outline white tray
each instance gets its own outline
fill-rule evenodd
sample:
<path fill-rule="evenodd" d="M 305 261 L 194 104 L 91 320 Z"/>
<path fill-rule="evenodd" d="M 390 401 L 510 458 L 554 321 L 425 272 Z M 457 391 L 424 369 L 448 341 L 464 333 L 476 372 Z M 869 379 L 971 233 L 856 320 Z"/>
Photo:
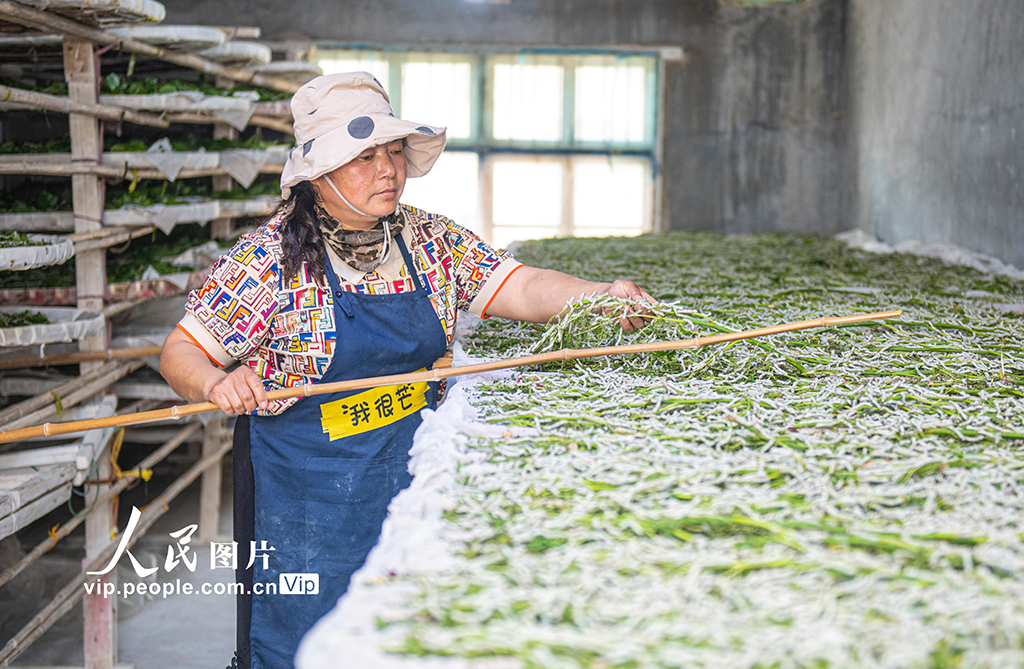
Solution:
<path fill-rule="evenodd" d="M 248 97 L 232 96 L 213 96 L 194 91 L 183 91 L 165 94 L 133 95 L 100 95 L 99 104 L 143 111 L 176 111 L 180 112 L 219 111 L 246 111 L 254 106 L 254 101 Z"/>
<path fill-rule="evenodd" d="M 268 64 L 272 58 L 272 53 L 270 48 L 262 44 L 245 41 L 232 41 L 224 43 L 217 47 L 199 52 L 197 55 L 212 61 L 224 64 L 231 64 L 236 66 L 249 67 Z"/>
<path fill-rule="evenodd" d="M 35 345 L 58 342 L 71 342 L 87 336 L 99 334 L 104 330 L 105 320 L 102 314 L 69 307 L 47 307 L 5 306 L 0 308 L 1 313 L 16 313 L 27 310 L 38 312 L 46 316 L 52 323 L 9 328 L 0 328 L 0 346 L 6 347 Z"/>
<path fill-rule="evenodd" d="M 102 27 L 131 23 L 160 22 L 165 18 L 166 12 L 164 5 L 153 0 L 18 0 L 23 4 L 39 9 L 51 11 L 74 18 L 81 22 Z"/>
<path fill-rule="evenodd" d="M 190 223 L 204 223 L 219 218 L 230 218 L 248 216 L 259 216 L 269 214 L 280 199 L 278 196 L 256 196 L 246 200 L 205 200 L 179 205 L 155 205 L 151 207 L 128 206 L 104 212 L 103 221 L 106 226 L 134 226 L 152 224 L 162 226 Z M 70 232 L 74 230 L 74 218 L 72 212 L 40 212 L 17 214 L 0 214 L 0 230 L 34 231 L 39 230 Z"/>
<path fill-rule="evenodd" d="M 275 61 L 267 64 L 258 66 L 254 68 L 256 72 L 263 75 L 279 77 L 295 81 L 300 83 L 304 83 L 315 77 L 323 75 L 322 69 L 314 63 L 299 61 Z"/>
<path fill-rule="evenodd" d="M 76 473 L 75 464 L 70 462 L 57 464 L 0 471 L 0 539 L 7 537 L 63 504 L 70 498 L 72 483 Z"/>
<path fill-rule="evenodd" d="M 46 242 L 46 246 L 33 246 L 0 248 L 0 270 L 16 271 L 61 264 L 65 262 L 74 256 L 74 245 L 65 237 L 49 235 L 29 235 L 30 240 L 40 242 Z"/>
<path fill-rule="evenodd" d="M 155 46 L 183 51 L 195 51 L 215 47 L 225 42 L 226 34 L 219 29 L 207 26 L 149 25 L 114 28 L 108 31 L 117 35 Z"/>

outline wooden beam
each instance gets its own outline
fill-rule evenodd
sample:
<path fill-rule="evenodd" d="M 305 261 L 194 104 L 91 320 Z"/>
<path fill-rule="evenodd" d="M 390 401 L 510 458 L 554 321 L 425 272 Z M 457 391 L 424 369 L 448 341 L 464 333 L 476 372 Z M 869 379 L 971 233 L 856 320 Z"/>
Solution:
<path fill-rule="evenodd" d="M 114 383 L 146 363 L 139 360 L 130 360 L 126 362 L 110 362 L 86 375 L 78 377 L 60 387 L 3 410 L 16 409 L 27 403 L 42 399 L 43 407 L 3 425 L 7 428 L 13 429 L 17 426 L 28 426 L 57 415 L 53 392 L 59 396 L 63 408 L 74 406 L 94 395 L 102 393 Z M 88 383 L 82 383 L 82 379 L 88 379 Z M 4 447 L 0 447 L 0 451 L 9 450 Z"/>
<path fill-rule="evenodd" d="M 289 93 L 297 92 L 300 85 L 283 78 L 260 75 L 252 70 L 222 66 L 192 54 L 183 53 L 150 45 L 100 30 L 49 12 L 36 9 L 11 0 L 0 0 L 0 18 L 48 33 L 56 33 L 75 40 L 113 46 L 117 50 L 150 56 L 161 60 L 216 76 L 220 76 L 239 82 Z"/>
<path fill-rule="evenodd" d="M 0 357 L 0 370 L 30 367 L 40 367 L 72 364 L 83 361 L 108 360 L 154 356 L 159 356 L 163 350 L 161 346 L 142 347 L 121 349 L 107 349 L 103 351 L 95 351 L 60 354 L 42 355 L 43 347 L 40 347 L 40 356 L 10 356 Z M 3 379 L 0 383 L 11 379 Z"/>
<path fill-rule="evenodd" d="M 222 463 L 218 461 L 204 472 L 201 479 L 198 541 L 205 543 L 216 540 L 219 535 L 219 528 L 221 497 Z M 204 437 L 202 447 L 203 457 L 209 457 L 221 450 L 225 443 L 230 441 L 226 426 L 226 416 L 220 415 L 208 421 L 204 428 Z"/>
<path fill-rule="evenodd" d="M 294 130 L 292 124 L 285 120 L 273 116 L 254 114 L 250 118 L 248 124 L 252 126 L 263 127 L 294 136 Z M 217 122 L 217 118 L 205 113 L 193 112 L 177 112 L 165 114 L 163 118 L 172 123 L 199 124 L 209 124 Z"/>
<path fill-rule="evenodd" d="M 0 102 L 13 102 L 27 106 L 35 110 L 52 111 L 62 113 L 75 113 L 92 116 L 117 123 L 126 121 L 140 125 L 165 128 L 170 123 L 157 115 L 129 110 L 93 103 L 84 102 L 66 97 L 49 95 L 0 85 Z"/>
<path fill-rule="evenodd" d="M 124 179 L 128 178 L 151 179 L 167 179 L 164 173 L 154 168 L 139 168 L 117 167 L 92 163 L 61 164 L 31 161 L 9 162 L 0 160 L 0 174 L 28 174 L 52 176 L 94 175 L 98 177 L 104 177 Z M 209 168 L 182 168 L 177 175 L 177 179 L 225 176 L 229 174 L 221 167 L 211 167 Z M 282 164 L 266 163 L 260 169 L 261 174 L 279 174 L 283 168 Z"/>
<path fill-rule="evenodd" d="M 82 234 L 82 236 L 93 234 L 97 235 L 78 242 L 75 238 L 81 239 L 81 235 L 69 235 L 75 246 L 76 255 L 82 253 L 99 249 L 105 249 L 153 232 L 156 228 L 150 224 L 133 228 L 106 229 Z"/>
<path fill-rule="evenodd" d="M 233 225 L 233 218 L 221 217 L 211 222 L 210 233 L 212 239 L 224 239 L 230 235 Z M 224 122 L 215 123 L 213 130 L 214 139 L 238 140 L 239 136 L 239 131 Z M 213 187 L 215 191 L 228 191 L 234 188 L 236 182 L 229 176 L 213 176 Z M 216 81 L 217 87 L 230 87 L 231 81 L 219 77 Z"/>
<path fill-rule="evenodd" d="M 65 38 L 63 46 L 65 76 L 69 90 L 69 98 L 88 104 L 95 104 L 98 98 L 99 72 L 94 46 L 89 42 Z M 106 256 L 103 248 L 76 254 L 76 283 L 79 309 L 101 312 L 104 307 L 104 297 L 106 293 Z M 103 186 L 97 174 L 72 174 L 73 209 L 76 233 L 88 233 L 102 229 L 103 203 Z M 102 140 L 100 124 L 95 117 L 74 113 L 69 116 L 72 163 L 93 163 L 85 167 L 97 167 L 102 153 Z M 107 348 L 107 332 L 85 338 L 80 343 L 80 350 L 102 350 Z M 97 367 L 97 363 L 86 363 L 81 366 L 83 374 Z"/>

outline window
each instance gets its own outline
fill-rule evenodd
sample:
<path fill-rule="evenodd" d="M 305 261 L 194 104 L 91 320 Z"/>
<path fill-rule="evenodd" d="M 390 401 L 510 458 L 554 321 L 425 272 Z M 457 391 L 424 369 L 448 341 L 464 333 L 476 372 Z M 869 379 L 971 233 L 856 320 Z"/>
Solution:
<path fill-rule="evenodd" d="M 313 57 L 327 73 L 357 70 L 369 71 L 386 85 L 395 113 L 402 118 L 448 127 L 448 147 L 428 176 L 408 181 L 402 201 L 449 217 L 499 247 L 524 239 L 564 236 L 634 235 L 653 229 L 653 201 L 657 56 L 644 53 L 452 53 L 319 47 Z"/>
<path fill-rule="evenodd" d="M 491 80 L 492 84 L 491 107 L 493 111 L 493 123 L 492 138 L 499 141 L 558 142 L 562 139 L 563 97 L 563 68 L 556 65 L 493 63 Z"/>
<path fill-rule="evenodd" d="M 468 140 L 472 137 L 472 63 L 447 60 L 429 60 L 421 58 L 402 64 L 401 99 L 401 111 L 400 116 L 448 128 L 448 138 Z"/>

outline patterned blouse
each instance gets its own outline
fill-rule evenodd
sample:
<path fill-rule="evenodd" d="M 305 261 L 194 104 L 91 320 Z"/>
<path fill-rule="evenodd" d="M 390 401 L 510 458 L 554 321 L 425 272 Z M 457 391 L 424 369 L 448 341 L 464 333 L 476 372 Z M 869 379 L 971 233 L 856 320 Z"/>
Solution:
<path fill-rule="evenodd" d="M 267 390 L 318 382 L 331 363 L 336 342 L 332 293 L 328 286 L 318 284 L 304 264 L 296 277 L 285 283 L 281 273 L 281 215 L 241 238 L 214 266 L 204 286 L 189 295 L 185 317 L 178 325 L 220 367 L 234 359 L 246 364 L 261 377 Z M 506 251 L 493 249 L 473 233 L 446 218 L 401 205 L 407 224 L 402 234 L 450 345 L 459 309 L 483 316 L 502 285 L 521 265 Z M 363 275 L 332 260 L 343 290 L 365 294 L 392 294 L 416 290 L 397 249 L 379 269 Z M 297 399 L 273 401 L 267 410 L 256 410 L 255 414 L 278 415 Z M 391 278 L 383 268 L 393 267 Z"/>

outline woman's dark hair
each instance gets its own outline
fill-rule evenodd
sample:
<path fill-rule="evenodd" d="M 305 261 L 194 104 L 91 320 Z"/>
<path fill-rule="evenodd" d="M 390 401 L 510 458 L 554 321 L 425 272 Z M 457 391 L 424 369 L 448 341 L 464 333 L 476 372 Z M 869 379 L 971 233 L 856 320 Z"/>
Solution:
<path fill-rule="evenodd" d="M 285 212 L 281 227 L 283 280 L 287 282 L 296 276 L 305 262 L 312 278 L 318 282 L 324 275 L 324 245 L 320 233 L 318 219 L 315 208 L 318 202 L 316 192 L 309 181 L 303 181 L 291 187 L 290 197 L 281 201 L 274 210 L 272 217 Z"/>

